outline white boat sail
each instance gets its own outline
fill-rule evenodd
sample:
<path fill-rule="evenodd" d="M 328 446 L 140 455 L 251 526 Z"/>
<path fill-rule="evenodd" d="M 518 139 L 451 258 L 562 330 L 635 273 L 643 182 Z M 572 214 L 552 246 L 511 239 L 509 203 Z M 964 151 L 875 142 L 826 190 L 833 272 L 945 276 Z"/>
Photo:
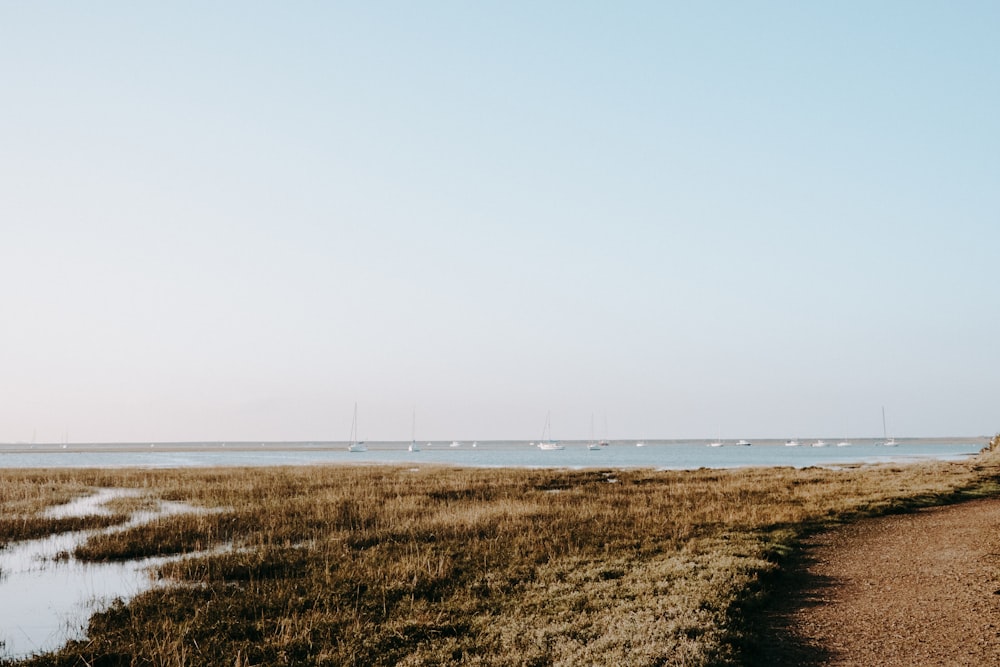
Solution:
<path fill-rule="evenodd" d="M 604 438 L 597 443 L 599 447 L 608 447 L 610 444 L 608 433 L 608 424 L 607 415 L 605 412 L 604 417 Z"/>
<path fill-rule="evenodd" d="M 850 439 L 846 436 L 836 443 L 836 447 L 849 447 L 853 445 Z M 845 422 L 844 430 L 845 434 L 849 432 Z"/>
<path fill-rule="evenodd" d="M 348 446 L 348 452 L 366 452 L 367 448 L 364 442 L 357 440 L 357 405 L 355 402 L 350 440 Z"/>
<path fill-rule="evenodd" d="M 420 452 L 420 447 L 415 438 L 415 408 L 413 412 L 411 431 L 411 442 L 408 447 L 408 451 L 413 452 Z"/>
<path fill-rule="evenodd" d="M 596 442 L 594 435 L 594 419 L 593 412 L 591 416 L 590 433 L 590 440 L 588 444 L 588 450 L 593 451 L 600 451 L 602 448 L 602 443 Z"/>
<path fill-rule="evenodd" d="M 545 425 L 543 429 L 542 438 L 538 444 L 538 448 L 547 451 L 564 450 L 564 446 L 557 441 L 551 439 L 550 428 L 550 413 L 548 413 L 546 419 Z"/>
<path fill-rule="evenodd" d="M 883 436 L 884 442 L 881 444 L 888 447 L 894 447 L 898 444 L 894 438 L 888 436 L 887 433 L 885 413 L 885 409 L 882 405 Z"/>

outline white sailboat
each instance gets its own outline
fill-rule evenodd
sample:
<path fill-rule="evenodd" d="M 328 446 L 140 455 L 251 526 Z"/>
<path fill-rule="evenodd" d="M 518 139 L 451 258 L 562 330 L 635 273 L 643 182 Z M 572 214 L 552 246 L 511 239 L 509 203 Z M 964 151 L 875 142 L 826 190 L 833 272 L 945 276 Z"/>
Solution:
<path fill-rule="evenodd" d="M 853 445 L 849 438 L 845 436 L 845 437 L 836 443 L 836 447 L 848 447 Z M 845 419 L 845 425 L 844 430 L 845 434 L 849 432 L 846 423 Z"/>
<path fill-rule="evenodd" d="M 545 426 L 543 427 L 542 438 L 538 444 L 538 448 L 547 451 L 564 450 L 564 446 L 557 441 L 551 439 L 550 427 L 550 413 L 548 413 L 546 419 Z"/>
<path fill-rule="evenodd" d="M 596 441 L 594 435 L 594 418 L 592 413 L 591 417 L 590 432 L 590 440 L 588 444 L 588 450 L 593 451 L 600 451 L 602 448 L 602 444 Z"/>
<path fill-rule="evenodd" d="M 607 447 L 610 445 L 608 433 L 608 424 L 607 415 L 605 412 L 604 419 L 604 435 L 603 439 L 598 442 L 598 447 Z"/>
<path fill-rule="evenodd" d="M 885 409 L 883 405 L 882 408 L 883 432 L 884 443 L 883 441 L 882 445 L 889 447 L 894 447 L 898 444 L 894 438 L 888 437 L 887 432 L 885 413 Z"/>
<path fill-rule="evenodd" d="M 348 449 L 349 452 L 366 452 L 367 448 L 364 442 L 357 440 L 357 405 L 355 402 L 351 433 Z"/>
<path fill-rule="evenodd" d="M 420 452 L 420 447 L 415 438 L 415 408 L 413 412 L 411 431 L 411 442 L 408 447 L 408 451 L 413 452 Z"/>

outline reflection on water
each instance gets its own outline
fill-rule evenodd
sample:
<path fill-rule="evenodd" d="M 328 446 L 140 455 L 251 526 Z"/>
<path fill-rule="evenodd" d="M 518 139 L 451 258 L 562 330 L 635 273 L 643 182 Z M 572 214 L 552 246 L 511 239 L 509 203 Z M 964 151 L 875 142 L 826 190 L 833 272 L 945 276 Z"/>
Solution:
<path fill-rule="evenodd" d="M 137 512 L 126 523 L 107 529 L 63 533 L 39 539 L 12 543 L 0 551 L 0 657 L 16 659 L 57 649 L 70 639 L 82 638 L 90 614 L 107 606 L 117 598 L 126 600 L 158 584 L 150 575 L 151 568 L 182 556 L 161 557 L 120 562 L 83 563 L 70 556 L 74 549 L 93 535 L 117 532 L 165 516 L 202 510 L 182 503 L 162 502 L 156 510 Z M 113 499 L 140 495 L 139 491 L 120 489 L 101 489 L 97 493 L 48 510 L 44 515 L 52 518 L 110 514 L 106 503 Z"/>

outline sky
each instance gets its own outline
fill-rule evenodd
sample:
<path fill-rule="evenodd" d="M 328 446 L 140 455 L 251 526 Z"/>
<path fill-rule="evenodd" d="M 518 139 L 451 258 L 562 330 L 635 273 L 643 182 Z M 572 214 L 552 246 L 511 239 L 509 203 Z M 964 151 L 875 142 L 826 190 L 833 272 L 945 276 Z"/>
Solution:
<path fill-rule="evenodd" d="M 881 435 L 883 406 L 891 436 L 975 436 L 1000 432 L 1000 39 L 1000 5 L 993 2 L 298 2 L 0 2 L 0 442 L 347 440 L 356 403 L 361 438 L 409 441 L 437 439 L 538 439 L 549 414 L 553 438 L 624 438 L 713 438 L 860 437 Z"/>

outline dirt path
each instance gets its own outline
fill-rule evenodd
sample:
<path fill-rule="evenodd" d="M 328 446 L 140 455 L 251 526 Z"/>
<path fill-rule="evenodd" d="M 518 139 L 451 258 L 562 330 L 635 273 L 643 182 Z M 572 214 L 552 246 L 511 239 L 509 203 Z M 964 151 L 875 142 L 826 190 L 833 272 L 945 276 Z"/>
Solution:
<path fill-rule="evenodd" d="M 989 499 L 865 521 L 811 538 L 800 568 L 786 580 L 779 608 L 766 620 L 770 628 L 764 650 L 750 661 L 756 665 L 1000 665 L 1000 499 Z"/>

